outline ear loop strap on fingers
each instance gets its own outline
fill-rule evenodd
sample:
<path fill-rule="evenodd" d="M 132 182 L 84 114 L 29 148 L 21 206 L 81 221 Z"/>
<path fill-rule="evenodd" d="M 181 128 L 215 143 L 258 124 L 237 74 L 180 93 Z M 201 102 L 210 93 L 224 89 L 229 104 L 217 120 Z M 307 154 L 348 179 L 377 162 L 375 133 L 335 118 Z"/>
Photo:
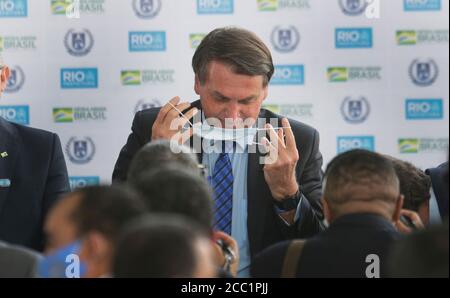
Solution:
<path fill-rule="evenodd" d="M 267 131 L 271 129 L 277 130 L 286 129 L 293 129 L 290 127 L 276 127 L 278 128 L 273 127 L 271 128 L 257 128 L 258 131 Z M 265 144 L 254 142 L 254 144 L 259 145 L 260 145 L 264 146 Z M 270 145 L 275 147 L 270 140 L 267 140 Z M 281 141 L 277 133 L 276 135 L 278 140 Z"/>
<path fill-rule="evenodd" d="M 176 110 L 181 116 L 182 117 L 186 120 L 187 120 L 191 127 L 195 126 L 193 124 L 190 120 L 190 119 L 187 118 L 183 112 L 182 112 L 175 106 L 170 102 L 168 102 L 171 107 L 172 105 L 172 108 Z"/>

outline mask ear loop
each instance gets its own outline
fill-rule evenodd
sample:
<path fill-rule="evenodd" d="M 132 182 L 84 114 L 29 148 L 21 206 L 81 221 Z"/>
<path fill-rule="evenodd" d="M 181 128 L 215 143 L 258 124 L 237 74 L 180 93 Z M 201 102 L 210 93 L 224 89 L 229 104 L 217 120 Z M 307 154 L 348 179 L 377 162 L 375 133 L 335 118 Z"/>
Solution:
<path fill-rule="evenodd" d="M 171 107 L 172 105 L 172 108 L 176 110 L 185 120 L 187 120 L 191 127 L 193 127 L 194 126 L 192 122 L 185 116 L 183 112 L 182 112 L 175 106 L 170 102 L 168 102 Z"/>
<path fill-rule="evenodd" d="M 277 131 L 277 130 L 284 129 L 293 129 L 290 127 L 279 127 L 275 128 L 276 127 L 272 128 Z M 265 131 L 270 130 L 269 128 L 257 128 L 257 131 Z M 266 145 L 261 143 L 255 142 L 253 144 L 264 146 Z M 274 146 L 270 140 L 268 140 L 268 143 L 273 146 Z M 278 139 L 278 140 L 282 141 L 279 138 L 278 134 L 276 135 Z"/>
<path fill-rule="evenodd" d="M 273 128 L 274 130 L 287 129 L 291 129 L 291 127 L 276 127 L 278 128 Z M 266 128 L 258 128 L 255 130 L 260 131 L 266 131 L 270 129 Z M 257 145 L 264 146 L 266 145 L 258 142 L 252 142 L 252 144 Z M 273 146 L 272 141 L 271 143 L 268 139 L 269 144 Z M 239 139 L 244 138 L 245 138 L 245 136 L 244 136 Z M 278 134 L 277 137 L 279 140 Z M 176 109 L 175 106 L 174 108 Z"/>
<path fill-rule="evenodd" d="M 274 130 L 287 129 L 291 129 L 291 127 L 276 127 L 278 128 L 273 128 Z M 267 128 L 256 128 L 257 131 L 266 131 L 270 129 Z M 264 144 L 256 142 L 251 143 L 257 145 L 264 145 Z M 246 137 L 244 136 L 243 136 L 238 139 L 242 139 Z M 270 145 L 272 145 L 273 147 L 273 145 L 269 140 Z M 279 140 L 278 134 L 277 137 Z"/>

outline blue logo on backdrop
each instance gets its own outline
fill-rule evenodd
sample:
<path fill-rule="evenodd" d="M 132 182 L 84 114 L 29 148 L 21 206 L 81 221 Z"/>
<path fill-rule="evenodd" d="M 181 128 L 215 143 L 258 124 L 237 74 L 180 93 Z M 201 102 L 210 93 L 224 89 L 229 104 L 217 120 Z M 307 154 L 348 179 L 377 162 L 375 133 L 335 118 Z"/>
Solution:
<path fill-rule="evenodd" d="M 278 26 L 274 28 L 271 36 L 271 40 L 274 47 L 277 51 L 284 52 L 289 52 L 294 51 L 297 47 L 300 41 L 300 35 L 297 29 L 293 26 L 285 27 Z"/>
<path fill-rule="evenodd" d="M 61 89 L 71 89 L 92 88 L 98 88 L 98 72 L 97 68 L 68 68 L 64 69 L 61 69 Z"/>
<path fill-rule="evenodd" d="M 343 137 L 338 137 L 337 141 L 338 143 L 338 154 L 340 154 L 351 150 L 358 149 L 362 149 L 371 151 L 375 151 L 375 138 L 372 136 L 341 136 Z"/>
<path fill-rule="evenodd" d="M 7 93 L 13 93 L 17 92 L 22 88 L 25 81 L 25 76 L 24 72 L 20 66 L 15 66 L 10 69 L 10 76 L 7 82 L 6 88 L 5 91 Z"/>
<path fill-rule="evenodd" d="M 343 12 L 347 15 L 354 16 L 360 15 L 364 13 L 368 6 L 368 4 L 367 0 L 339 0 L 339 3 Z"/>
<path fill-rule="evenodd" d="M 155 51 L 166 51 L 166 32 L 160 32 L 154 31 L 156 32 L 129 32 L 129 52 Z"/>
<path fill-rule="evenodd" d="M 441 0 L 404 0 L 404 10 L 407 11 L 440 11 L 441 9 Z"/>
<path fill-rule="evenodd" d="M 0 18 L 3 17 L 27 17 L 28 11 L 28 4 L 27 0 L 0 0 Z"/>
<path fill-rule="evenodd" d="M 133 0 L 133 8 L 136 15 L 141 18 L 145 19 L 149 19 L 153 18 L 158 15 L 161 9 L 162 3 L 161 5 L 161 0 Z"/>
<path fill-rule="evenodd" d="M 65 36 L 64 43 L 67 50 L 71 55 L 79 57 L 87 55 L 91 50 L 94 44 L 94 39 L 92 34 L 88 29 L 78 30 L 70 29 Z"/>
<path fill-rule="evenodd" d="M 233 0 L 197 0 L 197 13 L 200 14 L 233 14 L 234 10 L 234 4 Z"/>
<path fill-rule="evenodd" d="M 275 72 L 271 82 L 272 85 L 303 85 L 305 81 L 304 65 L 275 65 Z"/>
<path fill-rule="evenodd" d="M 86 164 L 90 162 L 95 154 L 95 145 L 92 139 L 88 137 L 80 138 L 72 137 L 68 142 L 66 146 L 66 152 L 69 157 L 70 161 L 75 164 L 81 165 L 82 164 Z"/>
<path fill-rule="evenodd" d="M 337 28 L 335 32 L 335 38 L 336 48 L 340 49 L 345 48 L 373 48 L 373 35 L 372 28 Z"/>
<path fill-rule="evenodd" d="M 19 124 L 24 125 L 29 125 L 30 123 L 30 119 L 29 106 L 0 106 L 0 117 L 1 117 L 8 121 Z"/>
<path fill-rule="evenodd" d="M 406 119 L 411 120 L 443 119 L 444 116 L 443 101 L 442 99 L 406 99 Z"/>
<path fill-rule="evenodd" d="M 426 60 L 415 59 L 411 64 L 409 70 L 409 74 L 414 84 L 421 87 L 426 87 L 432 85 L 436 80 L 439 74 L 439 69 L 437 63 L 432 59 Z"/>
<path fill-rule="evenodd" d="M 346 97 L 343 102 L 341 106 L 341 112 L 345 120 L 350 123 L 354 124 L 358 124 L 364 122 L 370 114 L 370 105 L 368 101 L 365 97 L 354 98 L 350 97 Z"/>
<path fill-rule="evenodd" d="M 70 185 L 71 189 L 73 190 L 90 186 L 96 186 L 100 185 L 100 177 L 96 176 L 79 176 L 75 177 L 69 177 Z"/>

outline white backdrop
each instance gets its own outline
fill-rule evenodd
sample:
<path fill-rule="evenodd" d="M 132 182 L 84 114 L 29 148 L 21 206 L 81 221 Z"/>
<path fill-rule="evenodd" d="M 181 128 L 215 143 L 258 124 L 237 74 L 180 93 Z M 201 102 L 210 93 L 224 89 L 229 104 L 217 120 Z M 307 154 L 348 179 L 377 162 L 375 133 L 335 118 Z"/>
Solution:
<path fill-rule="evenodd" d="M 203 35 L 217 27 L 233 25 L 249 29 L 257 33 L 271 48 L 278 71 L 271 86 L 266 104 L 275 111 L 314 126 L 321 134 L 321 149 L 326 163 L 339 152 L 360 146 L 408 160 L 423 168 L 437 165 L 447 159 L 449 127 L 448 123 L 449 71 L 449 6 L 447 0 L 382 0 L 378 1 L 350 0 L 262 0 L 80 0 L 80 18 L 67 17 L 64 12 L 70 3 L 48 0 L 0 0 L 0 50 L 4 59 L 12 68 L 14 74 L 0 103 L 0 115 L 9 120 L 56 132 L 61 137 L 73 186 L 109 182 L 118 153 L 126 141 L 135 111 L 144 107 L 156 106 L 177 95 L 192 102 L 197 99 L 193 89 L 194 76 L 190 65 L 195 46 Z"/>

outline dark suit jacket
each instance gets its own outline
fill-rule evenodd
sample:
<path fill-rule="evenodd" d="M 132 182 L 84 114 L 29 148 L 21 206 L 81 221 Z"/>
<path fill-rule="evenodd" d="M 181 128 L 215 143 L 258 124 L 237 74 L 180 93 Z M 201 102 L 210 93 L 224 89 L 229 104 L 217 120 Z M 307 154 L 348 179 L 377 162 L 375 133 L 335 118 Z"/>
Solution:
<path fill-rule="evenodd" d="M 44 131 L 10 123 L 0 117 L 0 153 L 7 152 L 8 156 L 0 159 L 0 179 L 8 179 L 11 183 L 10 187 L 0 187 L 0 239 L 12 244 L 22 245 L 39 251 L 43 249 L 43 223 L 49 209 L 62 193 L 70 190 L 66 166 L 59 139 L 57 135 Z"/>
<path fill-rule="evenodd" d="M 429 169 L 425 172 L 430 176 L 432 183 L 433 190 L 438 204 L 440 214 L 442 219 L 448 218 L 449 214 L 449 162 L 447 162 L 436 168 Z"/>
<path fill-rule="evenodd" d="M 250 245 L 250 251 L 252 256 L 271 244 L 296 237 L 310 237 L 322 230 L 322 208 L 320 203 L 322 182 L 322 156 L 319 150 L 319 134 L 315 129 L 297 121 L 289 120 L 295 137 L 300 157 L 297 167 L 297 177 L 303 197 L 300 217 L 296 224 L 288 227 L 274 211 L 273 198 L 264 177 L 263 166 L 259 162 L 260 154 L 249 154 L 247 180 L 248 178 L 248 230 Z M 160 108 L 153 108 L 137 113 L 132 126 L 132 132 L 129 137 L 126 145 L 122 149 L 114 169 L 113 181 L 122 182 L 126 180 L 128 168 L 133 157 L 139 149 L 151 140 L 152 126 L 159 112 Z M 265 118 L 268 123 L 271 118 L 277 118 L 280 122 L 282 117 L 262 108 L 259 118 Z M 201 109 L 200 101 L 195 101 L 192 106 Z"/>
<path fill-rule="evenodd" d="M 298 263 L 297 277 L 302 278 L 365 278 L 367 265 L 366 257 L 371 254 L 379 255 L 381 277 L 387 277 L 387 261 L 391 246 L 400 236 L 392 224 L 378 215 L 366 214 L 354 214 L 341 217 L 331 224 L 328 230 L 306 241 Z M 272 246 L 258 255 L 253 262 L 251 270 L 252 276 L 258 278 L 280 278 L 284 259 L 291 241 L 285 241 Z"/>

